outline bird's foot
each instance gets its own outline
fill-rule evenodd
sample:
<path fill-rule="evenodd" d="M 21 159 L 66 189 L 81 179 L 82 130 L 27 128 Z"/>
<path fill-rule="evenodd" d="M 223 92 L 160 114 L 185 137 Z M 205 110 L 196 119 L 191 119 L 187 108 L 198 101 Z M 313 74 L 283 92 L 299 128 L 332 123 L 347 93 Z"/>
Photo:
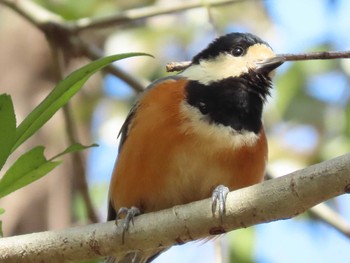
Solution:
<path fill-rule="evenodd" d="M 122 207 L 118 210 L 116 218 L 116 225 L 118 225 L 117 221 L 121 218 L 124 218 L 122 226 L 123 230 L 122 231 L 122 242 L 124 245 L 125 235 L 126 232 L 129 228 L 131 222 L 133 226 L 134 224 L 134 217 L 142 213 L 140 211 L 137 207 L 125 208 L 127 207 Z"/>
<path fill-rule="evenodd" d="M 218 185 L 214 190 L 212 194 L 212 213 L 214 217 L 215 215 L 215 214 L 217 206 L 218 204 L 219 216 L 222 224 L 223 218 L 223 217 L 225 214 L 226 210 L 225 205 L 226 207 L 226 199 L 227 195 L 229 192 L 229 188 L 223 185 Z"/>

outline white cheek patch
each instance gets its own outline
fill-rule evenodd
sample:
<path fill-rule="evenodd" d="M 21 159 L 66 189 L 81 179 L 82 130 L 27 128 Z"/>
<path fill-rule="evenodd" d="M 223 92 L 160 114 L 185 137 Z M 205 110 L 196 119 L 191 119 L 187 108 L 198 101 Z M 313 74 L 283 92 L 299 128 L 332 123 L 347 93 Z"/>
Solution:
<path fill-rule="evenodd" d="M 181 73 L 179 75 L 186 77 L 191 80 L 197 81 L 205 85 L 231 77 L 237 77 L 245 73 L 248 73 L 250 69 L 256 69 L 256 62 L 262 60 L 273 57 L 275 56 L 271 48 L 263 44 L 256 44 L 248 48 L 247 52 L 244 56 L 240 57 L 234 57 L 233 55 L 226 53 L 222 53 L 215 58 L 206 60 L 201 60 L 199 64 L 195 64 L 191 66 Z"/>
<path fill-rule="evenodd" d="M 191 80 L 194 80 L 206 85 L 210 84 L 212 82 L 218 81 L 229 77 L 241 75 L 243 73 L 247 73 L 249 69 L 244 57 L 234 57 L 227 53 L 219 55 L 216 59 L 205 61 L 201 60 L 199 64 L 192 65 L 183 72 L 179 74 Z"/>
<path fill-rule="evenodd" d="M 251 146 L 255 145 L 259 138 L 259 134 L 255 134 L 254 132 L 244 130 L 240 132 L 235 131 L 232 127 L 219 124 L 209 123 L 209 121 L 205 119 L 205 117 L 197 108 L 192 106 L 185 102 L 180 105 L 180 113 L 185 119 L 180 129 L 185 134 L 194 134 L 202 139 L 201 141 L 205 141 L 211 145 L 205 145 L 206 149 L 208 147 L 215 151 L 215 148 L 220 149 L 229 147 L 230 148 L 239 148 L 245 146 Z"/>

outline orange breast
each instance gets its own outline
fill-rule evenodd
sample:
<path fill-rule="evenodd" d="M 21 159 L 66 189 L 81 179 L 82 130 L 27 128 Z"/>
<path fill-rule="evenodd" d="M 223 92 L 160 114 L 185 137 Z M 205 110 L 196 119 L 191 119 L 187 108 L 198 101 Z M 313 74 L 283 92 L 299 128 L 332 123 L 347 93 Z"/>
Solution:
<path fill-rule="evenodd" d="M 267 152 L 267 144 L 264 131 L 246 143 L 238 143 L 249 135 L 230 132 L 228 127 L 211 127 L 207 133 L 197 129 L 196 118 L 193 118 L 193 112 L 188 111 L 184 106 L 184 88 L 187 80 L 168 80 L 147 91 L 142 98 L 129 131 L 128 136 L 120 152 L 112 178 L 110 188 L 110 198 L 115 209 L 134 206 L 140 208 L 142 212 L 154 211 L 185 203 L 210 197 L 213 190 L 217 185 L 222 184 L 228 186 L 231 190 L 247 186 L 261 181 L 264 175 Z"/>

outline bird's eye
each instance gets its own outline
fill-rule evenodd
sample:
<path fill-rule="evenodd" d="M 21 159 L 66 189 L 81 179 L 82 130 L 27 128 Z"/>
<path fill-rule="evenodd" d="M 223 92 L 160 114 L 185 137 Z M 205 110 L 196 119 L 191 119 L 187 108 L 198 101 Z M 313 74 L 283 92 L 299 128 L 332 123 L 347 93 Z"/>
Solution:
<path fill-rule="evenodd" d="M 240 56 L 244 53 L 244 49 L 242 47 L 238 46 L 236 47 L 234 47 L 231 52 L 232 55 L 236 57 Z"/>

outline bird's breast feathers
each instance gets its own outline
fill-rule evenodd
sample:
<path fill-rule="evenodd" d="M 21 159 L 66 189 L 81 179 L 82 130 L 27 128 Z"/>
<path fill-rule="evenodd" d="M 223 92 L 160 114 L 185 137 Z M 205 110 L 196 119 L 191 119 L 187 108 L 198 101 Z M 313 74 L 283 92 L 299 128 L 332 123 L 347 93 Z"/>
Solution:
<path fill-rule="evenodd" d="M 163 81 L 145 93 L 139 103 L 133 118 L 128 126 L 127 137 L 121 149 L 112 182 L 116 186 L 111 188 L 111 195 L 116 195 L 112 199 L 116 202 L 115 207 L 136 205 L 145 211 L 154 211 L 175 205 L 189 202 L 209 197 L 213 189 L 220 184 L 227 185 L 231 190 L 259 182 L 265 169 L 267 146 L 264 132 L 256 134 L 248 131 L 237 132 L 230 127 L 206 121 L 201 114 L 198 109 L 186 103 L 185 96 L 185 88 L 188 81 L 184 78 L 176 78 Z M 133 190 L 133 198 L 125 192 Z M 121 176 L 125 176 L 123 180 L 118 180 Z"/>

